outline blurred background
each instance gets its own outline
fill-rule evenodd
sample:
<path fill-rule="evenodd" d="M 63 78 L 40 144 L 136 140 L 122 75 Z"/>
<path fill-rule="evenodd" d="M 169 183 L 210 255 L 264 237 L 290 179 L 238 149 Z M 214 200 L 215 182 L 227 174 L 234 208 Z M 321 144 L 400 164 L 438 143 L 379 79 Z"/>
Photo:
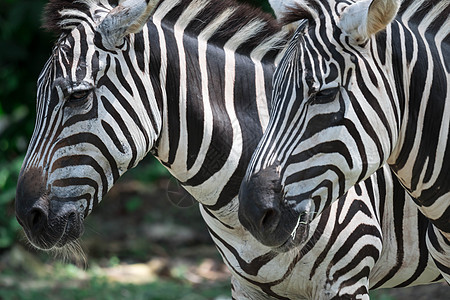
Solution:
<path fill-rule="evenodd" d="M 0 0 L 0 299 L 93 299 L 231 299 L 229 274 L 211 240 L 200 216 L 197 203 L 179 187 L 162 166 L 150 157 L 141 162 L 139 166 L 123 176 L 85 223 L 87 229 L 80 243 L 87 257 L 86 261 L 68 262 L 49 253 L 36 252 L 29 246 L 14 216 L 14 202 L 16 182 L 25 151 L 33 130 L 35 118 L 36 81 L 42 67 L 49 56 L 55 38 L 41 29 L 41 13 L 46 0 Z M 372 299 L 443 299 L 448 286 L 437 284 L 432 286 L 373 292 Z M 262 8 L 268 12 L 272 12 L 266 0 L 240 0 Z"/>

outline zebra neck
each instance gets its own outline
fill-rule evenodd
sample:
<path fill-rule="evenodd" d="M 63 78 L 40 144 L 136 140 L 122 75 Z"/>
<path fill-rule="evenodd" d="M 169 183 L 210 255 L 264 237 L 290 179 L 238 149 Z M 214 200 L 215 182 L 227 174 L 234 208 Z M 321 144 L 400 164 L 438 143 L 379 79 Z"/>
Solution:
<path fill-rule="evenodd" d="M 449 191 L 448 184 L 445 179 L 447 172 L 450 168 L 450 158 L 448 152 L 444 150 L 448 145 L 448 139 L 450 111 L 448 85 L 448 72 L 444 66 L 448 65 L 448 55 L 450 47 L 447 41 L 450 31 L 450 26 L 448 14 L 450 8 L 449 1 L 414 1 L 414 3 L 404 3 L 397 22 L 391 26 L 392 69 L 398 101 L 397 106 L 399 110 L 397 127 L 398 133 L 398 139 L 393 145 L 393 151 L 388 161 L 402 183 L 414 198 L 425 200 L 441 196 Z"/>
<path fill-rule="evenodd" d="M 212 210 L 218 210 L 229 204 L 232 199 L 236 197 L 249 160 L 267 124 L 272 75 L 274 68 L 275 55 L 279 52 L 273 49 L 285 43 L 286 33 L 281 31 L 264 16 L 254 13 L 242 19 L 241 24 L 231 26 L 239 16 L 245 14 L 235 2 L 225 1 L 232 6 L 225 7 L 216 1 L 163 1 L 156 11 L 148 27 L 151 44 L 150 49 L 150 58 L 155 57 L 159 59 L 157 64 L 150 63 L 150 70 L 155 65 L 160 65 L 160 73 L 151 73 L 154 90 L 162 90 L 159 100 L 163 123 L 158 145 L 155 152 L 157 157 L 197 200 Z"/>

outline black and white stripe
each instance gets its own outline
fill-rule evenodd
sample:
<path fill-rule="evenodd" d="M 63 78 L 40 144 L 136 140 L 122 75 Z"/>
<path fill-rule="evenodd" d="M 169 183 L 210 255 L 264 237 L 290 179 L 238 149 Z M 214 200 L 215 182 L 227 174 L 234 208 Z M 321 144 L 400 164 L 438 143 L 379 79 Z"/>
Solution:
<path fill-rule="evenodd" d="M 269 245 L 283 242 L 288 234 L 276 235 L 281 231 L 289 232 L 308 227 L 302 225 L 313 219 L 356 184 L 367 178 L 386 162 L 424 215 L 431 221 L 430 225 L 423 224 L 422 231 L 427 229 L 427 243 L 436 264 L 449 282 L 450 266 L 450 186 L 447 179 L 449 175 L 450 107 L 449 73 L 450 49 L 448 41 L 450 30 L 450 1 L 402 1 L 400 8 L 398 1 L 377 0 L 351 1 L 315 0 L 299 4 L 288 13 L 290 19 L 295 18 L 301 22 L 274 75 L 273 107 L 268 128 L 251 161 L 241 195 L 250 200 L 242 202 L 240 216 L 245 225 L 263 242 Z M 273 190 L 269 194 L 281 204 L 270 200 L 257 190 L 268 182 L 258 176 L 270 169 L 275 170 L 280 192 Z M 262 208 L 256 212 L 251 206 L 255 200 Z M 266 221 L 264 226 L 255 223 L 260 220 Z M 392 22 L 389 16 L 396 16 Z"/>
<path fill-rule="evenodd" d="M 314 222 L 310 224 L 311 234 L 302 245 L 287 252 L 276 251 L 259 243 L 239 224 L 237 194 L 249 160 L 267 125 L 274 65 L 281 48 L 286 42 L 287 32 L 281 30 L 270 17 L 233 1 L 195 0 L 165 0 L 150 9 L 153 16 L 138 33 L 127 35 L 117 44 L 110 41 L 98 27 L 114 11 L 115 1 L 55 1 L 48 6 L 47 27 L 61 34 L 52 56 L 42 71 L 38 86 L 37 123 L 19 182 L 17 202 L 27 203 L 26 196 L 32 194 L 51 207 L 57 202 L 70 203 L 86 216 L 124 172 L 135 165 L 149 152 L 155 155 L 199 202 L 201 211 L 213 239 L 233 275 L 233 297 L 237 299 L 270 299 L 329 298 L 347 295 L 361 295 L 367 298 L 368 287 L 405 286 L 439 280 L 439 274 L 429 257 L 422 232 L 417 224 L 425 221 L 386 169 L 350 191 L 347 196 L 330 207 Z M 27 186 L 38 177 L 40 191 L 28 191 Z M 402 249 L 405 243 L 414 246 L 412 251 L 395 251 L 390 249 Z M 409 214 L 400 220 L 389 213 Z M 400 229 L 415 226 L 408 236 Z M 411 259 L 419 263 L 411 268 Z"/>

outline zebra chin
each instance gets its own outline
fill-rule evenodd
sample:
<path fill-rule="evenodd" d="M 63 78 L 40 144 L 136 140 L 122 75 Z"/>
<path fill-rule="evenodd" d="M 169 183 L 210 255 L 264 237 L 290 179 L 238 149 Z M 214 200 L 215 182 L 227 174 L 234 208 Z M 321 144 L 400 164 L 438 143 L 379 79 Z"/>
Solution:
<path fill-rule="evenodd" d="M 291 233 L 285 242 L 280 246 L 276 247 L 271 247 L 274 251 L 282 253 L 287 252 L 293 249 L 298 247 L 306 242 L 309 235 L 309 222 L 305 222 L 297 225 L 296 226 Z"/>

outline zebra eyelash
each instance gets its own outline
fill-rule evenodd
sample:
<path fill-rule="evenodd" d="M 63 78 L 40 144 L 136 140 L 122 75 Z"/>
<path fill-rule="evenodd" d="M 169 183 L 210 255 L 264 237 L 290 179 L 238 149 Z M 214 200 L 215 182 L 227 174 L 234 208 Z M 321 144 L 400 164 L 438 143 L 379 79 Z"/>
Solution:
<path fill-rule="evenodd" d="M 316 92 L 312 93 L 308 100 L 309 105 L 310 104 L 324 104 L 331 103 L 336 97 L 340 89 L 339 85 L 338 87 L 329 88 L 320 90 Z"/>
<path fill-rule="evenodd" d="M 86 90 L 76 91 L 72 93 L 68 96 L 67 102 L 71 104 L 80 104 L 84 103 L 88 99 L 92 92 L 92 89 L 88 89 L 90 90 Z"/>
<path fill-rule="evenodd" d="M 66 101 L 67 104 L 76 106 L 84 104 L 90 97 L 91 96 L 94 89 L 92 85 L 84 83 L 82 83 L 71 87 L 67 92 Z"/>

